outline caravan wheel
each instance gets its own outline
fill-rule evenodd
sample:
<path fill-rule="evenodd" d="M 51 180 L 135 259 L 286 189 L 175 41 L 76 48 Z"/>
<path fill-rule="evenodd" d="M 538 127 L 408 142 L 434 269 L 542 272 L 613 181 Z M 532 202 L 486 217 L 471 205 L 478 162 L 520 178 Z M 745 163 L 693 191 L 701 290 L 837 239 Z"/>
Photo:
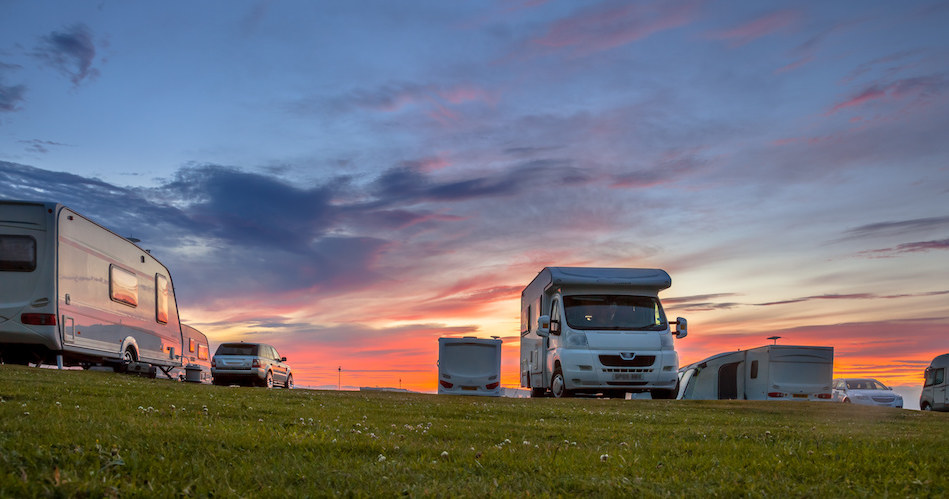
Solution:
<path fill-rule="evenodd" d="M 136 361 L 136 356 L 133 348 L 130 346 L 125 349 L 123 357 L 123 362 L 127 365 L 132 363 Z"/>

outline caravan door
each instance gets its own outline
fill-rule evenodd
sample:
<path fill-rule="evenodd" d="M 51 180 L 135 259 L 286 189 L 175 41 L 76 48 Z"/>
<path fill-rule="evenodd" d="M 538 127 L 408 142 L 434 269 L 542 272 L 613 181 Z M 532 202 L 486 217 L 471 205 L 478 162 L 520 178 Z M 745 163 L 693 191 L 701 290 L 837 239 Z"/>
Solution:
<path fill-rule="evenodd" d="M 741 379 L 738 374 L 744 370 L 741 369 L 742 361 L 724 364 L 719 368 L 718 379 L 718 400 L 729 400 L 740 399 L 739 395 L 742 391 L 739 386 Z"/>

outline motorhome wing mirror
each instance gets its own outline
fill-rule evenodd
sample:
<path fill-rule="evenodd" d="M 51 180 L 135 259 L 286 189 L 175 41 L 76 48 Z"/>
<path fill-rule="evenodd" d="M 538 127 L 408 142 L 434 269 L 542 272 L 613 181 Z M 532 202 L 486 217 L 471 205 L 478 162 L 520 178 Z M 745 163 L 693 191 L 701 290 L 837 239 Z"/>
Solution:
<path fill-rule="evenodd" d="M 549 336 L 550 330 L 550 319 L 548 315 L 543 315 L 538 318 L 537 328 L 536 332 L 538 336 L 545 337 Z"/>
<path fill-rule="evenodd" d="M 677 317 L 676 321 L 672 323 L 676 325 L 675 335 L 678 340 L 687 336 L 687 320 L 681 317 Z"/>

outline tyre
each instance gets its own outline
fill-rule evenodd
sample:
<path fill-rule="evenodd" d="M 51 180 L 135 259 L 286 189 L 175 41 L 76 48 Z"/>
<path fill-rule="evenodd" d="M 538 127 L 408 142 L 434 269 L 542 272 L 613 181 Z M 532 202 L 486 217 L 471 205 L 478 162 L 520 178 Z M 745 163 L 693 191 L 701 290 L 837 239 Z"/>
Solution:
<path fill-rule="evenodd" d="M 292 374 L 288 374 L 287 377 L 284 387 L 287 389 L 292 389 L 294 385 L 293 382 L 293 378 Z"/>
<path fill-rule="evenodd" d="M 851 402 L 849 398 L 845 398 L 841 401 L 844 403 L 851 403 Z"/>
<path fill-rule="evenodd" d="M 562 372 L 559 366 L 556 367 L 551 379 L 551 391 L 554 397 L 561 398 L 571 397 L 572 393 L 570 390 L 566 389 L 565 382 Z"/>
<path fill-rule="evenodd" d="M 274 380 L 272 371 L 268 371 L 266 375 L 264 382 L 263 380 L 263 385 L 267 388 L 273 388 L 274 386 Z"/>
<path fill-rule="evenodd" d="M 932 409 L 932 408 L 928 403 L 924 403 L 921 408 L 922 411 L 931 411 Z"/>

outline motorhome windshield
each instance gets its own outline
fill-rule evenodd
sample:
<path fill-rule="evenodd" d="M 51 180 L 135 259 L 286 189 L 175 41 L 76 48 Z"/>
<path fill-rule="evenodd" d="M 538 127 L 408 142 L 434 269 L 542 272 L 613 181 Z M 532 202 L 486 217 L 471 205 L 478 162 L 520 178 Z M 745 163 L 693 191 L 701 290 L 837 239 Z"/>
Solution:
<path fill-rule="evenodd" d="M 9 271 L 30 272 L 36 269 L 36 242 L 34 238 L 30 236 L 12 235 L 0 235 L 0 271 Z"/>
<path fill-rule="evenodd" d="M 586 330 L 661 330 L 667 327 L 666 318 L 658 300 L 652 297 L 621 295 L 574 295 L 563 297 L 565 312 L 567 323 L 572 329 Z"/>

